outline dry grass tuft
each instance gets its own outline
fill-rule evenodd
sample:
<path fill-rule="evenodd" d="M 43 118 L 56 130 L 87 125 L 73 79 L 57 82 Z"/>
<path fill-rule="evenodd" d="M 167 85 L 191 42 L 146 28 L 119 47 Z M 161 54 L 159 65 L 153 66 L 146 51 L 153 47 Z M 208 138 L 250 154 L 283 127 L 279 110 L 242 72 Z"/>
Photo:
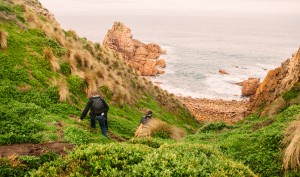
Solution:
<path fill-rule="evenodd" d="M 161 131 L 162 131 L 169 135 L 170 138 L 178 140 L 182 139 L 186 134 L 183 130 L 175 126 L 169 124 L 161 120 L 157 119 L 151 119 L 144 125 L 140 128 L 139 132 L 136 132 L 136 136 L 139 137 L 149 137 L 155 134 L 156 132 Z"/>
<path fill-rule="evenodd" d="M 28 22 L 32 23 L 36 23 L 37 19 L 35 15 L 31 12 L 27 13 L 26 13 L 25 17 Z"/>
<path fill-rule="evenodd" d="M 112 100 L 119 104 L 120 105 L 124 105 L 125 103 L 130 101 L 131 97 L 129 91 L 123 87 L 119 85 L 116 85 L 113 90 L 113 96 Z"/>
<path fill-rule="evenodd" d="M 65 46 L 66 41 L 65 40 L 65 34 L 61 31 L 57 32 L 56 32 L 54 36 L 54 37 L 59 44 L 63 46 Z"/>
<path fill-rule="evenodd" d="M 51 85 L 56 86 L 58 87 L 59 93 L 59 101 L 62 102 L 66 102 L 69 97 L 69 91 L 67 83 L 62 79 L 61 78 L 59 79 L 55 79 L 57 78 L 53 79 L 52 78 Z"/>
<path fill-rule="evenodd" d="M 20 85 L 19 84 L 18 89 L 22 92 L 26 92 L 31 89 L 31 86 L 27 84 L 24 83 Z"/>
<path fill-rule="evenodd" d="M 92 93 L 96 91 L 97 91 L 97 78 L 96 78 L 94 73 L 92 72 L 85 72 L 85 78 L 84 78 L 86 82 L 88 85 L 88 86 L 85 90 L 86 94 L 89 96 L 91 96 Z"/>
<path fill-rule="evenodd" d="M 76 62 L 77 62 L 77 66 L 80 68 L 82 68 L 86 67 L 91 69 L 91 68 L 93 64 L 93 58 L 89 52 L 87 51 L 78 50 L 75 52 L 73 52 L 73 56 Z"/>
<path fill-rule="evenodd" d="M 60 70 L 60 66 L 57 59 L 56 58 L 53 53 L 51 48 L 48 47 L 44 49 L 44 54 L 45 58 L 49 60 L 51 67 L 52 71 L 55 71 Z"/>
<path fill-rule="evenodd" d="M 10 166 L 12 167 L 25 166 L 23 165 L 22 164 L 18 158 L 18 156 L 14 154 L 14 155 L 7 156 L 9 157 L 7 158 L 9 161 Z"/>
<path fill-rule="evenodd" d="M 106 70 L 105 69 L 105 65 L 99 63 L 95 65 L 94 64 L 94 69 L 97 76 L 101 79 L 103 79 L 107 77 Z"/>
<path fill-rule="evenodd" d="M 286 170 L 290 169 L 288 168 L 295 169 L 300 167 L 300 120 L 299 118 L 300 116 L 298 116 L 298 120 L 291 123 L 285 131 L 284 134 L 284 139 L 283 143 L 285 146 L 286 147 L 284 151 L 283 162 L 283 168 Z"/>
<path fill-rule="evenodd" d="M 8 36 L 6 32 L 0 29 L 0 49 L 6 49 L 7 45 L 7 36 Z"/>
<path fill-rule="evenodd" d="M 45 36 L 51 37 L 54 33 L 53 27 L 49 24 L 44 24 L 43 26 L 42 24 L 41 30 L 45 32 L 44 33 L 47 35 Z"/>

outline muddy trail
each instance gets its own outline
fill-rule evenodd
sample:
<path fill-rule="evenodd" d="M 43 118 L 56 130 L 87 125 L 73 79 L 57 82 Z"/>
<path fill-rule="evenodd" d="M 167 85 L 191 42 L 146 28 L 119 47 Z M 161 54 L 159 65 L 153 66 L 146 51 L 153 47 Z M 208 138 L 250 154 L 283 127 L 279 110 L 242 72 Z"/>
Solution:
<path fill-rule="evenodd" d="M 229 101 L 225 100 L 220 100 L 205 99 L 186 97 L 179 97 L 179 100 L 184 104 L 195 117 L 198 121 L 205 122 L 225 122 L 231 124 L 243 119 L 247 114 L 247 109 L 249 105 L 249 101 L 248 100 L 242 101 L 233 100 Z"/>
<path fill-rule="evenodd" d="M 75 145 L 67 143 L 61 143 L 56 142 L 52 143 L 34 144 L 29 143 L 21 144 L 17 144 L 0 146 L 0 157 L 19 156 L 39 156 L 42 154 L 44 154 L 50 152 L 54 152 L 63 156 L 64 156 L 71 150 L 75 147 Z"/>
<path fill-rule="evenodd" d="M 67 155 L 76 145 L 68 143 L 56 142 L 51 142 L 53 143 L 48 143 L 36 144 L 30 143 L 18 144 L 6 145 L 0 146 L 0 158 L 12 156 L 39 156 L 46 153 L 53 152 L 63 156 Z M 108 134 L 111 140 L 112 140 L 116 142 L 122 142 L 127 141 L 127 139 L 121 138 L 113 134 L 114 133 L 109 132 Z"/>

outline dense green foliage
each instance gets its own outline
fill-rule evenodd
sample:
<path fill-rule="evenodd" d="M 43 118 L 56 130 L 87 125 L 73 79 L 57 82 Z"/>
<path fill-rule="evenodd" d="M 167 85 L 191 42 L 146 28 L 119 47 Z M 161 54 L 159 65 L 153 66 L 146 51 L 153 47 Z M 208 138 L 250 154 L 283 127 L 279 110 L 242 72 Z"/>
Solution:
<path fill-rule="evenodd" d="M 105 145 L 91 144 L 87 146 L 80 146 L 64 159 L 59 159 L 53 162 L 46 164 L 37 171 L 31 174 L 34 176 L 61 176 L 65 175 L 70 176 L 197 176 L 199 173 L 202 176 L 254 176 L 254 174 L 246 167 L 227 158 L 225 158 L 215 149 L 209 146 L 196 144 L 174 143 L 176 144 L 165 144 L 158 148 L 152 148 L 148 146 L 140 145 L 136 144 L 132 145 L 125 143 L 110 143 L 112 144 Z"/>

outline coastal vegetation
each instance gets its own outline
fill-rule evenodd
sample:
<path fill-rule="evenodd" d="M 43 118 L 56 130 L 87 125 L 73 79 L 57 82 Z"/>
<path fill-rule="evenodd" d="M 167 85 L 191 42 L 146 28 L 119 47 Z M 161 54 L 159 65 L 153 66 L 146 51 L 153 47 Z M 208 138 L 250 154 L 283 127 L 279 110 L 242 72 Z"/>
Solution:
<path fill-rule="evenodd" d="M 259 110 L 252 113 L 242 120 L 234 124 L 228 124 L 221 122 L 197 122 L 194 118 L 175 96 L 161 89 L 146 78 L 142 77 L 114 51 L 80 37 L 72 30 L 67 31 L 63 30 L 47 10 L 42 8 L 39 2 L 35 0 L 23 1 L 15 1 L 5 0 L 0 2 L 0 130 L 0 147 L 23 143 L 42 144 L 61 142 L 70 144 L 75 147 L 63 155 L 47 149 L 42 153 L 35 156 L 29 155 L 11 155 L 0 158 L 0 176 L 200 176 L 299 176 L 299 147 L 299 122 L 300 118 L 299 91 L 299 82 L 278 97 L 284 101 L 274 114 L 268 116 L 261 114 L 268 105 L 262 104 Z M 110 106 L 108 117 L 110 140 L 102 136 L 99 128 L 94 132 L 89 129 L 89 120 L 85 119 L 81 122 L 77 121 L 90 95 L 94 90 L 98 90 Z M 139 125 L 140 119 L 147 110 L 152 110 L 155 121 L 147 126 L 145 138 L 133 138 L 134 132 Z"/>

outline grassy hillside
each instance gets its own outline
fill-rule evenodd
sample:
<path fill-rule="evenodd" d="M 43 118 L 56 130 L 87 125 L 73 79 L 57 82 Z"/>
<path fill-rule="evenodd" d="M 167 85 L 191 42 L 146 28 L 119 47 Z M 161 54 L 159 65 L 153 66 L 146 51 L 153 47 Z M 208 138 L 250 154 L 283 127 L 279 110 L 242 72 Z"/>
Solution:
<path fill-rule="evenodd" d="M 299 90 L 297 86 L 283 96 L 289 103 L 272 117 L 260 117 L 254 114 L 235 125 L 227 125 L 223 123 L 198 124 L 172 94 L 167 93 L 140 76 L 116 53 L 77 35 L 75 31 L 64 31 L 59 25 L 36 0 L 20 1 L 5 0 L 0 2 L 0 136 L 0 145 L 6 145 L 20 143 L 38 143 L 61 142 L 71 143 L 76 145 L 75 149 L 66 156 L 61 156 L 53 152 L 46 152 L 40 156 L 13 156 L 0 159 L 0 176 L 154 176 L 281 176 L 285 174 L 289 176 L 299 176 L 299 171 L 293 170 L 283 171 L 282 164 L 283 150 L 286 146 L 283 142 L 285 136 L 284 132 L 290 122 L 299 120 L 300 109 L 299 103 L 292 101 L 299 98 Z M 109 128 L 110 134 L 125 142 L 120 143 L 102 136 L 99 127 L 96 132 L 90 131 L 88 117 L 81 122 L 77 121 L 91 93 L 97 89 L 109 104 L 110 108 L 108 115 Z M 154 117 L 185 131 L 188 135 L 184 140 L 178 141 L 171 138 L 164 131 L 158 132 L 151 138 L 133 138 L 133 134 L 139 123 L 141 117 L 148 109 L 152 110 Z"/>
<path fill-rule="evenodd" d="M 6 43 L 0 54 L 0 73 L 1 77 L 0 84 L 1 104 L 0 108 L 1 114 L 1 127 L 0 144 L 31 142 L 37 143 L 60 140 L 75 143 L 101 142 L 101 136 L 95 136 L 87 130 L 89 122 L 87 117 L 83 123 L 78 123 L 74 120 L 79 116 L 91 92 L 99 90 L 111 107 L 109 114 L 109 130 L 122 138 L 130 138 L 138 125 L 140 118 L 148 108 L 153 110 L 155 117 L 184 128 L 190 132 L 197 126 L 191 115 L 185 110 L 173 96 L 155 86 L 148 80 L 139 76 L 135 71 L 119 58 L 117 54 L 103 48 L 98 44 L 94 44 L 83 38 L 78 37 L 75 32 L 62 30 L 56 22 L 34 12 L 25 4 L 12 5 L 4 0 L 0 4 L 1 13 L 0 30 L 2 34 L 1 40 Z M 64 131 L 64 137 L 58 137 L 57 131 Z"/>

